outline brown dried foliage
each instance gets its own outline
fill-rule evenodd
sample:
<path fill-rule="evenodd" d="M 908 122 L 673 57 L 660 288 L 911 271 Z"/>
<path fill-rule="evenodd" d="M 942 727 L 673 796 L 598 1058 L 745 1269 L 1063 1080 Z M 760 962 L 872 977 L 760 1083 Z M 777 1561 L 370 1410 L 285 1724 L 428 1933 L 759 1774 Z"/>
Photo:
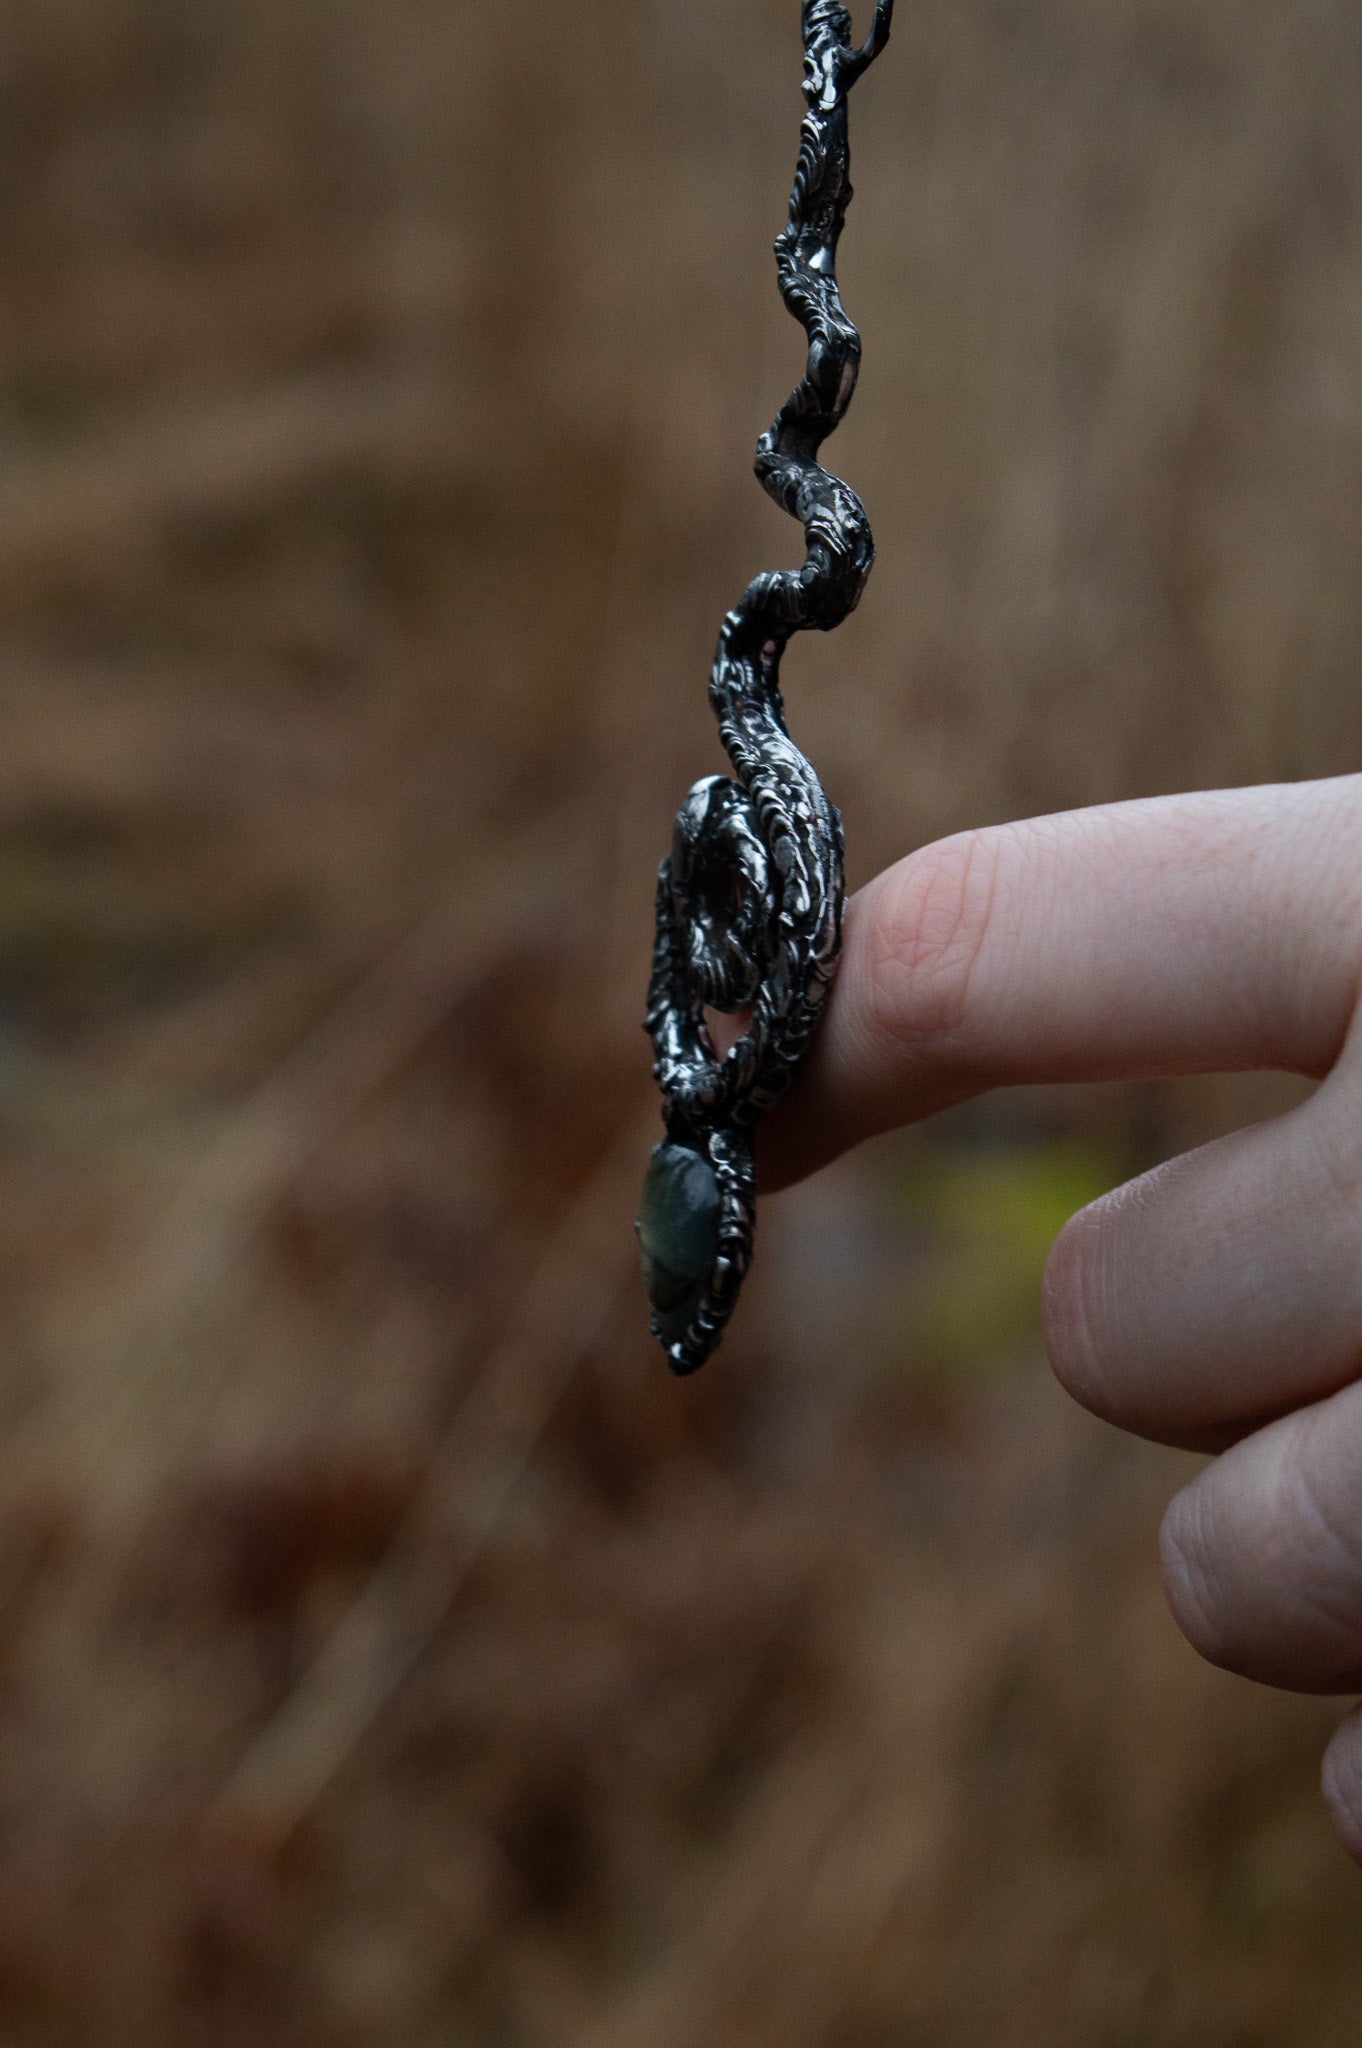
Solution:
<path fill-rule="evenodd" d="M 796 544 L 747 478 L 748 451 L 798 362 L 765 257 L 793 157 L 793 0 L 481 9 L 372 0 L 13 0 L 0 17 L 0 1205 L 0 2038 L 28 2043 L 864 2048 L 923 2041 L 1023 2048 L 1331 2048 L 1356 2036 L 1358 1898 L 1313 1790 L 1327 1712 L 1201 1670 L 1161 1608 L 1151 1532 L 1185 1461 L 1121 1442 L 1071 1411 L 1042 1375 L 1032 1331 L 964 1299 L 965 1348 L 923 1337 L 914 1294 L 935 1253 L 895 1190 L 971 1146 L 1043 1158 L 1057 1131 L 1124 1168 L 1253 1112 L 1255 1083 L 994 1106 L 771 1206 L 751 1301 L 716 1367 L 678 1387 L 646 1340 L 628 1222 L 651 1113 L 639 1012 L 654 865 L 678 794 L 715 756 L 702 685 L 717 619 L 748 573 Z M 857 874 L 957 824 L 1152 790 L 1351 766 L 1362 606 L 1358 21 L 1347 7 L 917 0 L 857 112 L 859 184 L 843 275 L 868 343 L 863 391 L 835 453 L 872 508 L 883 564 L 857 619 L 790 663 L 791 715 L 846 813 Z"/>

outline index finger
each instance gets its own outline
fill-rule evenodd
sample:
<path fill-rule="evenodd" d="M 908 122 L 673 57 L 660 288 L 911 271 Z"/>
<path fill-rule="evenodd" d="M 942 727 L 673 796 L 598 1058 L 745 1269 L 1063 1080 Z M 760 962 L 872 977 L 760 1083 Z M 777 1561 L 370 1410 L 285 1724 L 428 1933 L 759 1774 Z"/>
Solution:
<path fill-rule="evenodd" d="M 869 884 L 847 906 L 843 957 L 825 1019 L 794 1089 L 763 1124 L 758 1156 L 763 1186 L 786 1185 L 860 1141 L 997 1086 L 1265 1068 L 1322 1076 L 1339 1056 L 1356 1005 L 1362 940 L 1362 776 L 1160 798 L 1062 814 L 958 835 L 914 853 Z"/>

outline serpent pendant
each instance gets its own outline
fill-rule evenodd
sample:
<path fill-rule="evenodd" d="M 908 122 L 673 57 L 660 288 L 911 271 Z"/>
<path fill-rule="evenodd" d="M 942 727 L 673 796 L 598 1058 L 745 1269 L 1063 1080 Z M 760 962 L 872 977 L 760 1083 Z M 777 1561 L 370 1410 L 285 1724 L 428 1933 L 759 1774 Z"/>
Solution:
<path fill-rule="evenodd" d="M 718 1345 L 750 1263 L 755 1225 L 753 1132 L 758 1118 L 788 1088 L 825 1004 L 839 958 L 844 891 L 842 823 L 812 766 L 788 735 L 779 683 L 780 658 L 793 633 L 836 628 L 858 603 L 875 557 L 870 525 L 857 494 L 819 465 L 818 449 L 842 420 L 855 390 L 862 344 L 841 302 L 834 261 L 850 198 L 847 95 L 888 41 L 894 0 L 878 0 L 869 36 L 857 46 L 848 9 L 836 0 L 802 0 L 804 118 L 788 220 L 775 245 L 783 302 L 809 336 L 806 372 L 757 446 L 756 475 L 770 496 L 804 526 L 807 556 L 801 569 L 759 574 L 724 621 L 711 674 L 710 698 L 733 775 L 706 777 L 690 790 L 675 821 L 671 851 L 659 869 L 653 966 L 645 1021 L 664 1104 L 665 1137 L 652 1153 L 637 1224 L 655 1335 L 678 1374 L 696 1370 Z M 706 1023 L 705 1009 L 748 1017 L 737 1043 L 721 1058 Z"/>

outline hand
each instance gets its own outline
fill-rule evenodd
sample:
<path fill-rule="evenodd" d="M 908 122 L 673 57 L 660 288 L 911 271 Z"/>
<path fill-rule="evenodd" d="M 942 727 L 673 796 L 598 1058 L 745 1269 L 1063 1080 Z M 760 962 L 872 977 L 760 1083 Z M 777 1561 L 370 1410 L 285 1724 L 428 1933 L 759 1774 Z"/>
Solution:
<path fill-rule="evenodd" d="M 844 956 L 827 1017 L 796 1088 L 762 1129 L 762 1183 L 781 1186 L 863 1139 L 999 1085 L 1274 1068 L 1321 1079 L 1303 1106 L 1156 1169 L 1075 1216 L 1054 1245 L 1043 1286 L 1047 1348 L 1059 1380 L 1094 1413 L 1156 1440 L 1224 1453 L 1172 1502 L 1163 1529 L 1164 1580 L 1176 1621 L 1204 1657 L 1250 1678 L 1303 1691 L 1362 1692 L 1362 898 L 1362 779 L 1162 798 L 964 834 L 917 852 L 873 882 L 848 905 Z M 1362 1862 L 1362 1710 L 1342 1722 L 1324 1761 L 1324 1791 L 1345 1846 Z"/>

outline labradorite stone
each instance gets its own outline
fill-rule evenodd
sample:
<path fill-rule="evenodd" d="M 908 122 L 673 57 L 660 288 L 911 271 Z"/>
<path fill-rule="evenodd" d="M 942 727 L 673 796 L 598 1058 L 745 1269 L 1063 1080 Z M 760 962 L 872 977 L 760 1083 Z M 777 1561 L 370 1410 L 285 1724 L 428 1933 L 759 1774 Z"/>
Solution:
<path fill-rule="evenodd" d="M 711 1274 L 718 1253 L 720 1198 L 716 1175 L 702 1155 L 689 1146 L 668 1142 L 654 1148 L 645 1182 L 638 1225 L 645 1282 L 665 1342 L 675 1342 L 683 1336 Z"/>

